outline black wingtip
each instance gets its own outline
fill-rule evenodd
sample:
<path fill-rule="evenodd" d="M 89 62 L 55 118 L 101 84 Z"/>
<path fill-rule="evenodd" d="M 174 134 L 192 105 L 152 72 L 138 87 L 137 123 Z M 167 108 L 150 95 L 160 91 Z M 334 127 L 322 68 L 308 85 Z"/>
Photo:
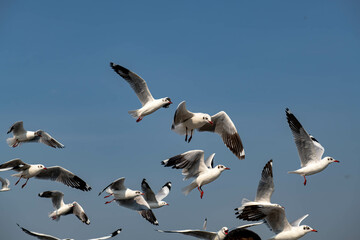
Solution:
<path fill-rule="evenodd" d="M 163 187 L 167 186 L 169 189 L 170 191 L 171 189 L 171 182 L 170 181 L 166 183 L 166 185 L 165 183 Z"/>

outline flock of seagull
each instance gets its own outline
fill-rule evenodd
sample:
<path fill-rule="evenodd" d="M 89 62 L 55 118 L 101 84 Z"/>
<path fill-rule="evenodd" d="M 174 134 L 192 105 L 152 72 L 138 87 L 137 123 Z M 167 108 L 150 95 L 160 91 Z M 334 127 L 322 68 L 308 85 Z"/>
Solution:
<path fill-rule="evenodd" d="M 308 214 L 291 223 L 287 220 L 284 209 L 281 205 L 270 202 L 274 187 L 272 167 L 274 162 L 270 159 L 263 168 L 254 202 L 244 198 L 241 206 L 235 209 L 236 218 L 248 221 L 262 221 L 238 227 L 230 232 L 228 228 L 224 227 L 217 232 L 206 231 L 206 220 L 202 230 L 177 230 L 169 231 L 157 230 L 158 232 L 171 233 L 177 233 L 210 240 L 237 239 L 229 237 L 239 233 L 244 234 L 246 228 L 264 223 L 276 234 L 270 239 L 277 240 L 293 240 L 298 239 L 308 233 L 317 231 L 309 226 L 300 224 L 306 218 Z M 242 142 L 235 126 L 230 117 L 223 111 L 211 116 L 206 113 L 194 113 L 187 110 L 185 100 L 178 105 L 175 113 L 171 129 L 181 135 L 185 135 L 185 141 L 189 143 L 193 136 L 195 130 L 213 132 L 219 134 L 227 148 L 240 160 L 245 159 L 245 152 Z M 121 206 L 138 212 L 141 216 L 154 225 L 159 224 L 152 210 L 168 205 L 163 199 L 169 194 L 172 186 L 170 182 L 165 183 L 159 191 L 155 194 L 145 178 L 141 183 L 141 190 L 133 190 L 124 186 L 125 178 L 121 177 L 109 184 L 100 192 L 99 196 L 104 192 L 109 193 L 104 198 L 113 197 L 113 199 L 104 203 L 108 204 L 114 201 Z M 203 150 L 191 150 L 160 161 L 163 166 L 181 170 L 185 180 L 192 178 L 194 180 L 181 190 L 186 196 L 196 187 L 200 193 L 200 199 L 204 196 L 203 186 L 210 183 L 219 178 L 222 172 L 231 169 L 223 165 L 214 165 L 215 152 L 205 160 Z M 324 149 L 318 141 L 306 131 L 298 120 L 287 108 L 285 111 L 288 124 L 293 135 L 300 159 L 301 168 L 287 173 L 294 173 L 303 176 L 305 186 L 307 182 L 306 176 L 315 174 L 324 170 L 330 163 L 339 162 L 331 157 L 322 157 Z M 33 178 L 56 181 L 71 187 L 84 191 L 90 191 L 91 187 L 82 179 L 70 171 L 60 166 L 46 167 L 41 164 L 28 164 L 19 159 L 13 159 L 0 165 L 0 171 L 12 170 L 18 173 L 11 175 L 18 178 L 16 186 L 22 178 L 26 180 L 22 187 L 23 189 L 27 184 L 29 179 Z M 144 79 L 126 68 L 116 64 L 110 63 L 112 69 L 130 84 L 143 106 L 136 110 L 129 111 L 129 114 L 139 122 L 146 116 L 162 108 L 167 108 L 173 103 L 169 97 L 154 99 L 150 92 Z M 11 147 L 15 148 L 26 142 L 39 142 L 54 148 L 64 148 L 64 145 L 43 130 L 31 131 L 24 130 L 23 121 L 14 122 L 7 133 L 12 133 L 13 137 L 7 139 L 7 144 Z M 59 222 L 61 215 L 74 214 L 79 220 L 88 225 L 90 221 L 81 205 L 75 201 L 66 205 L 63 200 L 64 193 L 57 191 L 45 191 L 37 195 L 42 198 L 51 198 L 52 203 L 55 210 L 49 214 L 49 218 Z M 39 239 L 60 239 L 49 235 L 30 231 L 18 225 L 24 232 Z M 2 185 L 0 192 L 9 191 L 10 180 L 0 178 Z M 122 229 L 118 229 L 107 236 L 93 239 L 108 239 L 116 236 Z M 254 232 L 255 239 L 260 239 Z"/>

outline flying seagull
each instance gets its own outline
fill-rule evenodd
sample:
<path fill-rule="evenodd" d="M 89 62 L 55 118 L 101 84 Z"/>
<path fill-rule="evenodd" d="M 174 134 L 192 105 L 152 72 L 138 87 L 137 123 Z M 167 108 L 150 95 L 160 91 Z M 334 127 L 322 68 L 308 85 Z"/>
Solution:
<path fill-rule="evenodd" d="M 13 137 L 7 139 L 7 142 L 10 147 L 16 147 L 22 143 L 25 142 L 40 142 L 54 148 L 64 148 L 64 145 L 59 142 L 46 132 L 42 130 L 32 131 L 26 131 L 23 126 L 23 122 L 22 121 L 18 121 L 13 124 L 10 128 L 7 133 L 8 134 L 12 132 L 13 133 Z"/>
<path fill-rule="evenodd" d="M 172 104 L 171 99 L 168 97 L 158 99 L 154 99 L 150 92 L 146 83 L 144 79 L 143 79 L 135 73 L 131 71 L 124 67 L 115 64 L 111 62 L 110 65 L 112 69 L 129 83 L 131 87 L 134 91 L 142 104 L 142 108 L 135 110 L 127 112 L 135 118 L 137 118 L 136 122 L 141 121 L 143 117 L 150 114 L 154 112 L 162 107 L 167 108 Z"/>
<path fill-rule="evenodd" d="M 10 183 L 8 179 L 4 179 L 0 177 L 0 181 L 2 185 L 2 186 L 0 190 L 0 192 L 9 191 L 10 189 L 9 187 Z"/>
<path fill-rule="evenodd" d="M 15 177 L 19 177 L 19 180 L 14 184 L 17 185 L 22 177 L 27 181 L 22 185 L 22 189 L 26 185 L 29 179 L 33 177 L 40 179 L 44 179 L 49 180 L 60 182 L 70 187 L 79 189 L 83 191 L 90 191 L 91 187 L 84 181 L 80 178 L 64 168 L 57 166 L 50 167 L 46 168 L 43 164 L 28 164 L 19 159 L 13 159 L 9 161 L 0 165 L 0 171 L 14 170 L 20 173 L 11 175 Z"/>
<path fill-rule="evenodd" d="M 90 224 L 90 221 L 80 204 L 78 204 L 75 200 L 73 203 L 65 204 L 63 200 L 63 198 L 64 194 L 62 192 L 58 191 L 44 191 L 46 192 L 39 193 L 38 196 L 44 198 L 51 198 L 55 211 L 49 214 L 49 217 L 56 221 L 60 220 L 60 216 L 64 215 L 73 214 L 80 220 L 84 223 L 88 225 Z"/>
<path fill-rule="evenodd" d="M 123 177 L 114 181 L 107 186 L 98 194 L 99 196 L 106 190 L 107 194 L 108 192 L 110 194 L 106 196 L 103 198 L 107 198 L 113 195 L 114 197 L 114 199 L 110 201 L 105 202 L 105 204 L 111 203 L 112 201 L 117 200 L 125 200 L 134 198 L 137 196 L 143 195 L 143 193 L 138 190 L 132 190 L 126 187 L 125 186 L 124 184 L 125 178 Z"/>
<path fill-rule="evenodd" d="M 298 174 L 304 177 L 304 184 L 305 186 L 307 181 L 305 176 L 312 175 L 322 171 L 331 163 L 336 162 L 338 163 L 339 161 L 327 156 L 327 157 L 322 158 L 323 152 L 324 154 L 324 149 L 318 141 L 312 136 L 308 134 L 296 117 L 292 114 L 288 108 L 286 108 L 286 113 L 287 121 L 292 132 L 301 162 L 301 168 L 297 170 L 293 171 L 289 171 L 288 173 L 293 173 Z"/>
<path fill-rule="evenodd" d="M 185 134 L 185 141 L 191 142 L 194 128 L 201 131 L 215 132 L 221 136 L 224 143 L 231 151 L 234 154 L 240 159 L 244 159 L 245 155 L 244 148 L 241 140 L 236 128 L 234 124 L 228 115 L 223 111 L 220 112 L 212 116 L 208 114 L 202 113 L 193 113 L 187 110 L 185 100 L 178 105 L 175 113 L 173 123 L 171 129 L 180 134 L 183 135 Z M 188 139 L 188 132 L 190 132 L 190 136 Z"/>
<path fill-rule="evenodd" d="M 213 154 L 204 162 L 204 151 L 200 150 L 192 150 L 187 152 L 180 154 L 165 160 L 160 163 L 166 167 L 170 167 L 178 169 L 182 169 L 182 173 L 185 177 L 184 176 L 184 180 L 191 178 L 195 178 L 192 183 L 183 189 L 183 194 L 188 195 L 190 191 L 197 187 L 200 193 L 200 197 L 202 198 L 204 193 L 201 187 L 217 179 L 224 170 L 231 170 L 223 165 L 218 165 L 213 168 L 213 159 L 215 154 Z"/>
<path fill-rule="evenodd" d="M 227 227 L 224 227 L 217 232 L 213 232 L 201 230 L 157 230 L 155 230 L 159 232 L 170 233 L 179 233 L 185 235 L 192 236 L 200 239 L 213 240 L 223 240 L 226 236 L 228 234 L 229 230 Z"/>
<path fill-rule="evenodd" d="M 46 240 L 75 240 L 73 239 L 68 238 L 62 239 L 49 235 L 35 232 L 33 232 L 28 230 L 22 227 L 18 224 L 17 224 L 22 230 L 23 231 L 29 235 L 33 236 L 39 239 Z M 103 240 L 108 239 L 114 237 L 119 234 L 122 230 L 123 229 L 118 229 L 109 235 L 103 237 L 90 239 L 88 240 Z"/>
<path fill-rule="evenodd" d="M 260 207 L 267 206 L 271 206 L 281 208 L 283 207 L 278 204 L 274 204 L 270 202 L 271 197 L 274 191 L 274 185 L 273 178 L 272 165 L 273 161 L 271 160 L 267 162 L 262 171 L 261 178 L 258 185 L 257 192 L 254 202 L 244 198 L 242 201 L 242 206 L 235 209 L 238 218 L 244 220 L 252 221 L 256 221 L 261 220 L 266 217 L 266 215 L 256 210 Z"/>
<path fill-rule="evenodd" d="M 144 198 L 149 205 L 151 209 L 154 209 L 162 207 L 166 205 L 168 205 L 169 204 L 164 201 L 162 201 L 169 193 L 171 189 L 171 182 L 167 182 L 160 190 L 156 195 L 154 193 L 147 182 L 144 178 L 141 184 L 142 190 L 144 194 Z"/>

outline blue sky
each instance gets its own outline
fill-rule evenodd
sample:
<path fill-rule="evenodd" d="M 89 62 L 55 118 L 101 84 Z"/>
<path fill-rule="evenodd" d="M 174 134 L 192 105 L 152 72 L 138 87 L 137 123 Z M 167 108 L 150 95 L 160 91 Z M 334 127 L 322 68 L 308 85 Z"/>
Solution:
<path fill-rule="evenodd" d="M 0 43 L 1 111 L 0 118 L 2 163 L 17 157 L 28 163 L 41 163 L 46 166 L 61 165 L 86 180 L 94 189 L 86 193 L 55 182 L 30 179 L 26 187 L 14 186 L 16 179 L 10 176 L 13 172 L 2 172 L 0 176 L 10 178 L 12 191 L 0 194 L 0 239 L 31 239 L 17 227 L 16 223 L 31 230 L 50 234 L 63 238 L 85 239 L 109 233 L 120 227 L 124 229 L 118 239 L 192 239 L 188 237 L 162 234 L 154 231 L 155 227 L 144 220 L 137 213 L 114 204 L 104 205 L 104 198 L 96 196 L 102 188 L 118 177 L 125 177 L 128 188 L 139 189 L 144 177 L 156 192 L 167 180 L 173 183 L 172 191 L 166 200 L 171 205 L 154 211 L 160 224 L 159 229 L 178 229 L 201 228 L 204 218 L 208 217 L 208 230 L 217 231 L 224 226 L 231 228 L 246 223 L 236 220 L 233 209 L 241 205 L 241 198 L 254 198 L 262 168 L 269 159 L 273 159 L 275 188 L 272 201 L 285 206 L 288 219 L 292 221 L 306 214 L 311 214 L 304 222 L 320 232 L 306 235 L 303 239 L 356 239 L 360 234 L 357 221 L 360 176 L 360 159 L 358 155 L 360 70 L 359 3 L 355 1 L 226 1 L 183 1 L 179 2 L 159 1 L 4 1 L 0 2 Z M 245 147 L 246 159 L 240 162 L 223 144 L 219 135 L 196 132 L 190 145 L 170 129 L 176 106 L 184 99 L 190 111 L 214 114 L 224 109 L 231 117 L 239 132 Z M 232 168 L 214 182 L 204 187 L 205 194 L 202 200 L 196 190 L 184 197 L 180 189 L 190 183 L 182 181 L 181 171 L 162 167 L 160 161 L 191 149 L 204 149 L 206 157 L 215 152 L 215 163 Z M 332 164 L 324 172 L 308 177 L 308 185 L 304 188 L 301 176 L 286 174 L 300 166 L 297 151 L 285 118 L 286 106 L 294 113 L 309 133 L 315 136 L 325 148 L 325 154 L 338 159 L 341 164 Z M 140 108 L 140 103 L 126 82 L 113 72 L 109 65 L 110 60 L 126 67 L 145 78 L 154 97 L 170 97 L 174 103 L 169 109 L 161 109 L 137 124 L 126 111 Z M 13 122 L 23 120 L 27 130 L 43 129 L 65 144 L 67 148 L 58 150 L 39 144 L 25 144 L 13 150 L 6 145 L 6 132 Z M 92 222 L 88 227 L 73 216 L 65 216 L 57 223 L 46 216 L 53 210 L 50 200 L 38 198 L 37 193 L 47 190 L 59 190 L 65 192 L 64 202 L 78 201 L 84 208 Z M 273 235 L 265 225 L 252 228 L 265 240 Z"/>

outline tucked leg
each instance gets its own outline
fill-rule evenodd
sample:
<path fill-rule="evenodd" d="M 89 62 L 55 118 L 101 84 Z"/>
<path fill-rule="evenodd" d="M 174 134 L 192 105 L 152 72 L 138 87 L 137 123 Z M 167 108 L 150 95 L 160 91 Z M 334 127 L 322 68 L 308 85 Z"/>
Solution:
<path fill-rule="evenodd" d="M 186 126 L 186 131 L 185 142 L 187 142 L 188 135 L 187 132 L 187 128 Z"/>
<path fill-rule="evenodd" d="M 113 193 L 110 194 L 104 197 L 105 198 L 107 198 L 113 195 Z"/>
<path fill-rule="evenodd" d="M 114 201 L 116 199 L 114 198 L 113 200 L 105 202 L 105 204 L 108 204 Z"/>
<path fill-rule="evenodd" d="M 16 141 L 13 145 L 12 147 L 14 148 L 18 146 L 19 144 L 19 143 L 16 139 Z"/>
<path fill-rule="evenodd" d="M 204 193 L 201 187 L 202 186 L 198 187 L 198 189 L 200 193 L 200 198 L 202 199 Z"/>
<path fill-rule="evenodd" d="M 191 141 L 193 132 L 193 128 L 191 131 L 191 135 L 188 141 L 188 143 Z"/>
<path fill-rule="evenodd" d="M 303 176 L 304 178 L 304 185 L 306 185 L 307 181 L 305 176 Z"/>
<path fill-rule="evenodd" d="M 26 185 L 29 179 L 28 177 L 26 181 L 22 186 L 23 189 Z"/>
<path fill-rule="evenodd" d="M 20 177 L 16 183 L 14 184 L 17 185 L 22 177 L 21 175 Z"/>
<path fill-rule="evenodd" d="M 141 121 L 143 117 L 141 115 L 136 121 L 136 122 L 140 122 Z"/>

